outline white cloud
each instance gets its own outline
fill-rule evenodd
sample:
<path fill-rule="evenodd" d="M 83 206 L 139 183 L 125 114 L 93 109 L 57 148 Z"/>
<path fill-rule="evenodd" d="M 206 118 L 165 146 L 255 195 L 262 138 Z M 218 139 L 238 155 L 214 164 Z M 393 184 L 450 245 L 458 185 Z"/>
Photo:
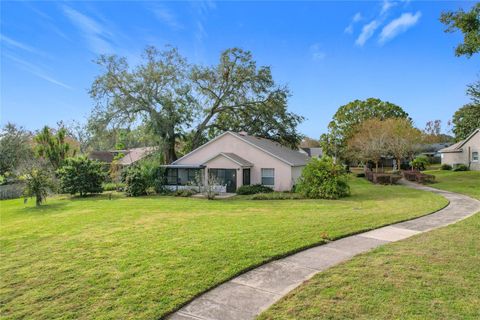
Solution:
<path fill-rule="evenodd" d="M 352 20 L 349 25 L 345 28 L 344 32 L 348 34 L 352 34 L 353 32 L 353 28 L 354 24 L 362 20 L 363 18 L 360 12 L 358 12 L 353 16 Z"/>
<path fill-rule="evenodd" d="M 74 25 L 81 31 L 89 46 L 91 51 L 98 54 L 109 53 L 114 52 L 110 38 L 113 34 L 98 22 L 91 18 L 67 6 L 63 6 L 63 10 L 65 14 Z"/>
<path fill-rule="evenodd" d="M 179 22 L 176 16 L 168 9 L 162 6 L 158 6 L 152 9 L 152 10 L 156 17 L 171 28 L 176 30 L 181 29 L 183 29 L 183 25 Z"/>
<path fill-rule="evenodd" d="M 359 22 L 363 18 L 360 12 L 357 12 L 354 16 L 352 20 L 355 24 L 355 22 Z"/>
<path fill-rule="evenodd" d="M 382 15 L 386 13 L 393 7 L 397 5 L 397 3 L 388 0 L 384 0 L 382 6 L 382 8 L 380 14 Z"/>
<path fill-rule="evenodd" d="M 45 53 L 37 49 L 25 44 L 0 34 L 0 38 L 1 42 L 10 47 L 19 49 L 32 53 L 44 56 L 46 55 Z"/>
<path fill-rule="evenodd" d="M 3 55 L 16 63 L 24 70 L 38 77 L 51 83 L 62 87 L 68 89 L 72 89 L 72 87 L 50 76 L 44 71 L 40 68 L 28 62 L 8 54 L 3 53 Z"/>
<path fill-rule="evenodd" d="M 325 52 L 321 50 L 321 48 L 320 44 L 316 43 L 311 46 L 310 47 L 310 51 L 312 59 L 312 60 L 317 61 L 323 60 L 326 56 L 326 54 Z"/>
<path fill-rule="evenodd" d="M 376 20 L 374 20 L 369 23 L 363 26 L 362 30 L 355 42 L 358 46 L 363 46 L 366 42 L 368 39 L 372 37 L 375 31 L 379 26 L 381 24 Z"/>
<path fill-rule="evenodd" d="M 404 13 L 399 17 L 393 20 L 384 27 L 380 35 L 379 39 L 379 43 L 383 44 L 384 43 L 392 39 L 398 35 L 404 32 L 416 24 L 419 20 L 421 16 L 421 12 L 419 11 L 414 14 L 410 13 Z"/>

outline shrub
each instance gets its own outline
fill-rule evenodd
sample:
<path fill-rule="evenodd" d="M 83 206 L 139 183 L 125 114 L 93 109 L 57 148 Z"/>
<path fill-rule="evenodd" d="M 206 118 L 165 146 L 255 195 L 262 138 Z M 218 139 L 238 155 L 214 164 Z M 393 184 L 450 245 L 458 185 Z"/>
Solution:
<path fill-rule="evenodd" d="M 145 174 L 139 166 L 134 165 L 128 168 L 125 173 L 125 191 L 127 196 L 133 196 L 133 197 L 145 195 L 147 194 L 148 184 L 148 179 L 146 179 Z"/>
<path fill-rule="evenodd" d="M 441 170 L 452 170 L 452 166 L 448 164 L 442 164 L 441 166 Z"/>
<path fill-rule="evenodd" d="M 358 173 L 357 172 L 356 177 L 365 177 L 366 176 L 364 172 L 362 173 Z"/>
<path fill-rule="evenodd" d="M 260 184 L 255 184 L 257 185 L 244 185 L 238 188 L 236 192 L 239 195 L 249 195 L 261 193 L 269 193 L 274 191 L 271 187 L 264 186 Z"/>
<path fill-rule="evenodd" d="M 350 195 L 350 189 L 347 180 L 348 178 L 346 173 L 341 165 L 334 163 L 332 158 L 325 156 L 320 159 L 312 158 L 303 170 L 302 174 L 297 184 L 297 191 L 307 198 L 313 198 L 336 199 Z"/>
<path fill-rule="evenodd" d="M 103 191 L 123 191 L 125 188 L 125 183 L 116 183 L 110 182 L 108 183 L 103 183 Z"/>
<path fill-rule="evenodd" d="M 190 197 L 198 192 L 194 191 L 196 190 L 188 189 L 180 189 L 176 191 L 175 191 L 173 195 L 177 197 Z"/>
<path fill-rule="evenodd" d="M 100 162 L 91 160 L 84 157 L 67 158 L 62 167 L 57 172 L 60 179 L 60 184 L 62 192 L 69 193 L 73 195 L 78 193 L 82 196 L 95 193 L 100 193 L 103 191 L 102 184 L 105 179 L 106 175 Z"/>
<path fill-rule="evenodd" d="M 417 156 L 415 159 L 410 162 L 410 164 L 412 168 L 420 171 L 424 171 L 428 165 L 429 163 L 429 161 L 427 157 L 422 155 L 421 156 Z"/>
<path fill-rule="evenodd" d="M 285 200 L 300 199 L 304 199 L 304 196 L 298 193 L 280 192 L 270 192 L 268 193 L 261 193 L 255 194 L 249 199 L 256 200 Z"/>
<path fill-rule="evenodd" d="M 24 174 L 21 178 L 25 183 L 24 196 L 27 197 L 36 197 L 36 206 L 40 206 L 45 200 L 48 195 L 49 191 L 54 188 L 54 183 L 52 178 L 53 174 L 47 169 L 43 167 L 37 166 L 33 166 L 35 167 L 28 168 Z"/>
<path fill-rule="evenodd" d="M 455 166 L 454 164 L 453 171 L 468 171 L 468 167 L 466 165 L 462 164 L 456 164 Z"/>

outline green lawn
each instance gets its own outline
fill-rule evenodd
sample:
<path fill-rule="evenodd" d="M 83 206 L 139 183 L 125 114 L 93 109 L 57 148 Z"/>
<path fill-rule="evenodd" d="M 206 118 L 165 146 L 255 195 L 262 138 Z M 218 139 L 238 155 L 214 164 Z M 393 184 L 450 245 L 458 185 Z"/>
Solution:
<path fill-rule="evenodd" d="M 42 208 L 35 208 L 32 200 L 26 206 L 21 199 L 0 201 L 0 309 L 2 319 L 24 318 L 45 319 L 57 318 L 68 319 L 156 319 L 177 308 L 200 293 L 251 267 L 295 250 L 364 230 L 425 214 L 445 206 L 447 200 L 431 193 L 414 190 L 401 186 L 377 186 L 353 177 L 351 197 L 338 201 L 302 200 L 255 201 L 242 199 L 210 201 L 199 199 L 163 197 L 126 198 L 118 196 L 110 200 L 105 196 L 84 199 L 52 198 Z"/>
<path fill-rule="evenodd" d="M 468 171 L 458 172 L 437 170 L 424 171 L 426 173 L 435 175 L 437 183 L 430 185 L 433 187 L 440 189 L 446 190 L 463 194 L 470 196 L 477 199 L 480 199 L 480 171 Z"/>
<path fill-rule="evenodd" d="M 480 212 L 476 215 L 462 222 L 399 242 L 383 246 L 369 253 L 361 255 L 345 263 L 317 275 L 276 304 L 259 317 L 263 320 L 270 319 L 467 319 L 480 319 L 480 313 L 480 236 Z M 480 199 L 480 172 L 431 171 L 439 180 L 433 187 L 466 194 Z"/>

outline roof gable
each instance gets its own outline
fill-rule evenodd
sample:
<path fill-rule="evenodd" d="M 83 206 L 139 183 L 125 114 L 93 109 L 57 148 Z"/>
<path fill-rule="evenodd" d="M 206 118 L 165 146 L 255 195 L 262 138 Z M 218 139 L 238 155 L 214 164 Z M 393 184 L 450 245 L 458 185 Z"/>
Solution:
<path fill-rule="evenodd" d="M 466 139 L 458 142 L 446 148 L 439 150 L 440 153 L 457 152 L 462 152 L 462 149 L 461 149 L 463 146 L 464 145 L 477 134 L 480 134 L 480 128 L 478 128 L 472 132 Z"/>
<path fill-rule="evenodd" d="M 226 135 L 230 135 L 254 147 L 287 164 L 291 166 L 301 166 L 306 165 L 309 159 L 307 155 L 295 150 L 290 149 L 279 144 L 271 140 L 247 135 L 243 135 L 229 131 L 227 131 L 187 154 L 173 162 L 172 164 L 176 164 L 183 159 L 203 148 L 208 145 L 213 143 L 222 137 Z"/>

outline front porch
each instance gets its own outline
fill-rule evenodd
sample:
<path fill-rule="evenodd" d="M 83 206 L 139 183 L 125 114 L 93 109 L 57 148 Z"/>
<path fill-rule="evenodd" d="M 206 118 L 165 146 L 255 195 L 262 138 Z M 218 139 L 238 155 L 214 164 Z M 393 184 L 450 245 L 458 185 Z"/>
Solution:
<path fill-rule="evenodd" d="M 184 189 L 193 189 L 201 193 L 203 186 L 214 184 L 217 193 L 235 193 L 237 188 L 243 185 L 250 185 L 251 181 L 251 168 L 253 164 L 246 160 L 232 153 L 219 153 L 219 154 L 199 165 L 177 165 L 173 164 L 164 166 L 166 169 L 166 187 L 173 191 Z"/>

